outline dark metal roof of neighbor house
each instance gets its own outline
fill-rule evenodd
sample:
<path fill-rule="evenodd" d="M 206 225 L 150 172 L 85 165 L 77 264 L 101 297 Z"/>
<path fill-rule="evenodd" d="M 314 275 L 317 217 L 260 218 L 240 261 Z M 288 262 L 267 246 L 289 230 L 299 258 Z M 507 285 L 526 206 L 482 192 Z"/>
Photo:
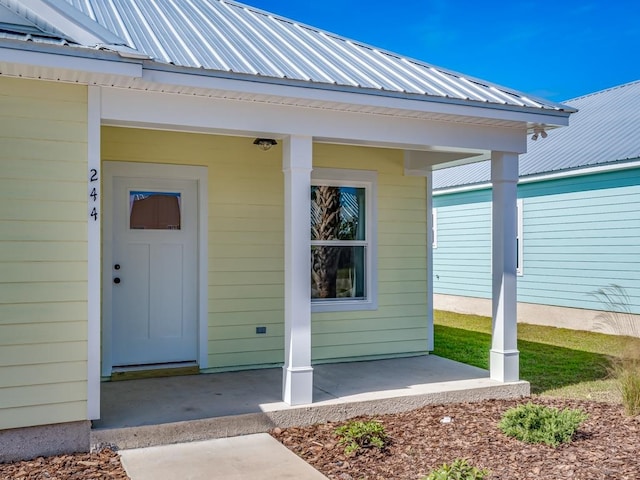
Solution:
<path fill-rule="evenodd" d="M 231 0 L 40 0 L 74 17 L 74 22 L 89 30 L 95 28 L 102 32 L 110 31 L 110 38 L 101 45 L 84 45 L 88 47 L 108 49 L 115 46 L 114 38 L 120 39 L 123 44 L 151 58 L 154 63 L 252 76 L 313 85 L 317 87 L 352 88 L 371 91 L 383 95 L 406 95 L 427 100 L 472 103 L 495 108 L 518 108 L 564 112 L 573 111 L 561 104 L 531 97 L 523 93 L 437 67 L 330 33 Z M 0 0 L 0 4 L 11 7 L 21 2 L 14 0 Z M 47 18 L 39 18 L 40 23 L 47 24 Z M 38 17 L 37 12 L 29 12 L 31 16 Z"/>
<path fill-rule="evenodd" d="M 528 140 L 528 152 L 520 156 L 520 178 L 565 171 L 569 171 L 583 168 L 635 160 L 640 158 L 640 80 L 566 101 L 566 104 L 578 109 L 577 113 L 572 114 L 569 127 L 548 131 L 548 138 L 540 138 L 536 141 Z M 481 162 L 438 170 L 433 172 L 433 186 L 435 190 L 472 185 L 484 184 L 490 181 L 490 161 Z"/>

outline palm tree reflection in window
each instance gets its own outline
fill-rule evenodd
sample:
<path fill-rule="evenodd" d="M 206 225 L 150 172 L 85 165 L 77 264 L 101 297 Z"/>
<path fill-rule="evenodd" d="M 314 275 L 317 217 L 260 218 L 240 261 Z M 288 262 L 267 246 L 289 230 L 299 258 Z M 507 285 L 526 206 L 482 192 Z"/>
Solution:
<path fill-rule="evenodd" d="M 311 264 L 312 299 L 365 298 L 365 253 L 366 249 L 365 226 L 365 188 L 341 187 L 321 185 L 312 187 L 311 196 Z"/>

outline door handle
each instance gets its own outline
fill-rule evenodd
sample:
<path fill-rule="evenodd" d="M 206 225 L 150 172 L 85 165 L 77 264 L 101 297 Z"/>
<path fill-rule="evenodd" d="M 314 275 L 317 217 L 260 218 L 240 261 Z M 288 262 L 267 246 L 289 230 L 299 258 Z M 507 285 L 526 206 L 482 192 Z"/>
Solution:
<path fill-rule="evenodd" d="M 115 277 L 113 280 L 114 284 L 116 284 L 116 285 L 121 283 L 121 279 L 119 277 Z"/>

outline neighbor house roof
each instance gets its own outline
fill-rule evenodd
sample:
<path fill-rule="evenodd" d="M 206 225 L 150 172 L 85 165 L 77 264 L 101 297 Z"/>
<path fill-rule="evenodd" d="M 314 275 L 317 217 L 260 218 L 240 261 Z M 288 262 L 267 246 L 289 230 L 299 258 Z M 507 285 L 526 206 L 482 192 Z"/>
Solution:
<path fill-rule="evenodd" d="M 556 172 L 564 172 L 602 165 L 623 163 L 640 159 L 640 80 L 566 101 L 566 104 L 579 110 L 571 115 L 570 126 L 548 132 L 547 138 L 540 138 L 536 141 L 528 140 L 527 153 L 520 155 L 519 170 L 521 179 Z M 481 162 L 438 170 L 433 172 L 433 189 L 438 190 L 457 187 L 487 184 L 490 180 L 490 161 Z"/>
<path fill-rule="evenodd" d="M 437 101 L 473 103 L 496 108 L 530 109 L 563 112 L 573 111 L 564 105 L 531 97 L 518 91 L 493 84 L 373 47 L 248 6 L 228 0 L 27 0 L 0 0 L 0 4 L 24 17 L 47 33 L 44 37 L 50 41 L 51 32 L 61 32 L 68 41 L 90 48 L 120 51 L 124 46 L 150 58 L 156 64 L 250 76 L 311 85 L 320 88 L 345 88 L 371 92 L 381 95 L 400 95 Z M 64 17 L 64 26 L 56 25 L 54 20 L 38 13 L 43 5 Z"/>

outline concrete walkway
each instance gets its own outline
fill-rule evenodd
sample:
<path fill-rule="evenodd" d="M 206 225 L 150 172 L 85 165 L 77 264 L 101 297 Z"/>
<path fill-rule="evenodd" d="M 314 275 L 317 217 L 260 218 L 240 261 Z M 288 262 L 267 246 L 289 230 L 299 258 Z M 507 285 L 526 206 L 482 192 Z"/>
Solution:
<path fill-rule="evenodd" d="M 308 480 L 325 480 L 327 478 L 266 433 L 188 443 L 124 450 L 120 452 L 122 462 L 131 480 L 239 480 L 243 479 L 260 480 L 285 479 Z"/>

